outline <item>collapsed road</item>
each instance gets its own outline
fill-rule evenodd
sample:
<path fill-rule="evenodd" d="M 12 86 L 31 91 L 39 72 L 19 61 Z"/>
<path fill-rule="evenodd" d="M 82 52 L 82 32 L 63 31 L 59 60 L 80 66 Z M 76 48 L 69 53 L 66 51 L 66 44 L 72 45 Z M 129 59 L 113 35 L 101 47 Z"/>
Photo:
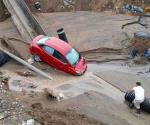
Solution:
<path fill-rule="evenodd" d="M 27 107 L 26 108 L 32 107 L 29 113 L 34 119 L 39 121 L 42 124 L 66 124 L 64 125 L 77 124 L 82 125 L 83 123 L 92 125 L 100 124 L 104 123 L 112 125 L 145 125 L 149 124 L 149 115 L 143 112 L 141 116 L 136 116 L 133 109 L 132 112 L 124 103 L 124 94 L 119 90 L 108 83 L 112 83 L 117 86 L 118 86 L 124 90 L 130 89 L 134 83 L 138 80 L 142 81 L 143 85 L 147 92 L 149 97 L 149 85 L 148 70 L 149 66 L 145 67 L 129 67 L 126 63 L 122 62 L 115 65 L 115 61 L 111 64 L 106 63 L 101 65 L 90 63 L 92 64 L 88 64 L 88 69 L 84 76 L 78 77 L 74 77 L 63 73 L 49 67 L 45 66 L 45 72 L 49 72 L 54 78 L 55 80 L 49 81 L 44 78 L 37 75 L 36 77 L 26 77 L 20 76 L 14 72 L 17 70 L 21 72 L 28 70 L 23 66 L 19 65 L 15 62 L 11 62 L 0 69 L 5 73 L 11 76 L 9 83 L 10 89 L 16 91 L 20 90 L 20 93 L 15 96 L 20 98 Z M 48 89 L 53 91 L 57 97 L 61 92 L 64 96 L 64 100 L 57 102 L 50 99 L 45 98 L 45 95 L 41 94 L 44 88 L 48 88 Z M 119 27 L 124 22 L 120 22 L 120 24 L 116 21 L 118 18 L 114 19 L 113 17 L 108 16 L 107 18 L 103 15 L 95 14 L 95 16 L 99 18 L 96 24 L 100 22 L 104 22 L 109 19 L 108 23 L 114 22 L 118 25 L 113 26 L 120 32 Z M 96 122 L 91 119 L 90 118 L 90 122 L 87 117 L 83 115 L 74 115 L 74 110 L 82 114 L 85 114 L 99 121 L 103 121 L 102 123 Z M 80 16 L 80 13 L 84 18 L 88 18 L 92 22 L 90 13 L 78 12 L 76 16 Z M 120 50 L 109 50 L 107 54 L 114 52 L 120 54 Z M 95 25 L 94 28 L 98 27 L 103 30 L 107 30 L 108 32 L 106 25 L 103 24 L 106 28 Z M 59 18 L 60 18 L 69 24 L 65 19 L 64 15 L 59 14 Z M 80 41 L 82 44 L 75 44 L 79 46 L 83 44 L 86 49 L 84 42 Z M 98 53 L 99 55 L 99 51 L 103 51 L 104 50 L 99 48 Z M 143 73 L 137 75 L 137 74 L 141 70 Z M 68 18 L 73 18 L 70 13 Z M 85 23 L 82 17 L 80 21 Z M 97 50 L 90 52 L 93 53 L 97 52 Z M 115 40 L 114 44 L 118 44 Z M 100 76 L 103 80 L 98 77 L 96 76 Z M 34 83 L 36 86 L 32 87 Z M 93 27 L 90 24 L 89 27 Z M 98 39 L 100 41 L 104 39 Z M 69 117 L 69 120 L 65 119 Z M 122 16 L 121 17 L 117 15 L 120 19 Z M 93 20 L 96 22 L 97 19 Z M 58 18 L 57 16 L 54 18 Z M 49 18 L 47 21 L 49 22 Z M 60 23 L 56 23 L 55 25 Z M 77 37 L 73 37 L 74 39 Z M 90 37 L 86 37 L 87 39 Z M 107 46 L 109 45 L 107 42 Z M 56 110 L 53 109 L 56 108 Z"/>

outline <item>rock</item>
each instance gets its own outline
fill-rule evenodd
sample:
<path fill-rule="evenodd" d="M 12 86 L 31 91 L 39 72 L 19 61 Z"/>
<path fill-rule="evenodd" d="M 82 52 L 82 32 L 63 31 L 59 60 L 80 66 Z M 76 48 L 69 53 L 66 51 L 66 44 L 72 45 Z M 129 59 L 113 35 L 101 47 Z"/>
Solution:
<path fill-rule="evenodd" d="M 59 92 L 55 90 L 48 90 L 48 88 L 45 88 L 44 91 L 45 96 L 46 94 L 47 99 L 54 99 L 58 101 L 60 101 L 64 99 L 65 98 L 64 94 Z"/>
<path fill-rule="evenodd" d="M 26 71 L 22 72 L 21 71 L 17 71 L 16 73 L 21 76 L 30 77 L 36 76 L 30 71 Z"/>
<path fill-rule="evenodd" d="M 144 72 L 146 73 L 150 73 L 150 68 L 146 71 Z"/>
<path fill-rule="evenodd" d="M 37 87 L 35 84 L 29 81 L 17 80 L 13 80 L 11 83 L 12 85 L 23 89 L 27 89 L 25 88 L 31 89 L 32 88 L 33 89 Z"/>
<path fill-rule="evenodd" d="M 56 98 L 57 98 L 57 101 L 60 101 L 64 99 L 65 97 L 63 93 L 59 93 Z"/>
<path fill-rule="evenodd" d="M 144 64 L 142 65 L 148 64 L 148 61 L 146 57 L 142 56 L 136 56 L 133 60 L 134 63 L 137 64 Z"/>
<path fill-rule="evenodd" d="M 31 119 L 27 120 L 27 121 L 26 125 L 35 125 L 35 120 L 34 119 Z"/>
<path fill-rule="evenodd" d="M 34 63 L 34 59 L 32 58 L 30 58 L 26 61 L 30 64 L 33 64 Z"/>
<path fill-rule="evenodd" d="M 3 120 L 5 116 L 4 113 L 0 113 L 0 121 L 2 118 Z"/>
<path fill-rule="evenodd" d="M 30 119 L 26 121 L 22 121 L 22 125 L 36 125 L 35 120 L 34 119 Z"/>

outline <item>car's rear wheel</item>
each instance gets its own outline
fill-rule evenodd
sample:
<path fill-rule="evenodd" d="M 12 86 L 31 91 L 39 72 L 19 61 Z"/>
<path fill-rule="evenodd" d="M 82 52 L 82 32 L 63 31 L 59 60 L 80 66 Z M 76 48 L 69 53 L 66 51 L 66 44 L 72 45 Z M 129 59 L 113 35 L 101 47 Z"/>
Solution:
<path fill-rule="evenodd" d="M 40 56 L 38 55 L 33 55 L 33 59 L 37 62 L 40 62 L 41 60 Z"/>

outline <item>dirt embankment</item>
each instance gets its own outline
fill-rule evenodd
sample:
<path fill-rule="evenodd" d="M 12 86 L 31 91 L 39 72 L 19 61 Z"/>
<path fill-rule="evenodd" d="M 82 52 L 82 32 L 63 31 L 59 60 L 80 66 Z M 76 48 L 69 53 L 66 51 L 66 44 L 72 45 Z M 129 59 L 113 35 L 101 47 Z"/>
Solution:
<path fill-rule="evenodd" d="M 99 11 L 97 12 L 103 11 L 112 10 L 110 11 L 120 12 L 122 7 L 124 3 L 127 3 L 135 5 L 140 6 L 150 5 L 150 1 L 148 0 L 135 0 L 137 1 L 129 0 L 71 0 L 73 1 L 68 4 L 70 5 L 64 5 L 64 4 L 63 0 L 41 0 L 41 3 L 42 7 L 41 12 L 57 12 L 70 11 L 74 10 L 75 11 Z M 33 12 L 34 10 L 35 12 L 34 5 L 34 4 L 36 0 L 26 0 L 26 1 Z"/>
<path fill-rule="evenodd" d="M 43 108 L 41 104 L 39 103 L 35 103 L 34 105 L 33 103 L 31 110 L 30 109 L 29 113 L 34 119 L 40 123 L 42 124 L 40 125 L 107 125 L 103 123 L 95 120 L 86 116 L 86 115 L 76 113 L 75 111 L 71 110 L 67 109 L 69 110 L 62 110 L 46 108 Z"/>
<path fill-rule="evenodd" d="M 63 0 L 42 0 L 41 3 L 42 7 L 41 12 L 57 12 L 70 11 L 74 10 L 75 11 L 99 11 L 110 10 L 114 10 L 115 6 L 121 6 L 122 2 L 117 2 L 122 0 L 112 0 L 114 1 L 110 0 L 73 0 L 71 1 L 69 6 L 65 6 Z M 34 7 L 35 0 L 26 0 L 26 1 L 33 12 L 35 10 Z"/>

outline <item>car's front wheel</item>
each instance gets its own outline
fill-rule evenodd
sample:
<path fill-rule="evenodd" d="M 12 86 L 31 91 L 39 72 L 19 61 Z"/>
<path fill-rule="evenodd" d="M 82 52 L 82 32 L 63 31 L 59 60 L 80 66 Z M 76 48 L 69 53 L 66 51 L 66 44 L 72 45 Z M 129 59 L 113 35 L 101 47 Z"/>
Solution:
<path fill-rule="evenodd" d="M 41 60 L 40 56 L 38 55 L 33 55 L 33 59 L 37 62 L 40 62 Z"/>

